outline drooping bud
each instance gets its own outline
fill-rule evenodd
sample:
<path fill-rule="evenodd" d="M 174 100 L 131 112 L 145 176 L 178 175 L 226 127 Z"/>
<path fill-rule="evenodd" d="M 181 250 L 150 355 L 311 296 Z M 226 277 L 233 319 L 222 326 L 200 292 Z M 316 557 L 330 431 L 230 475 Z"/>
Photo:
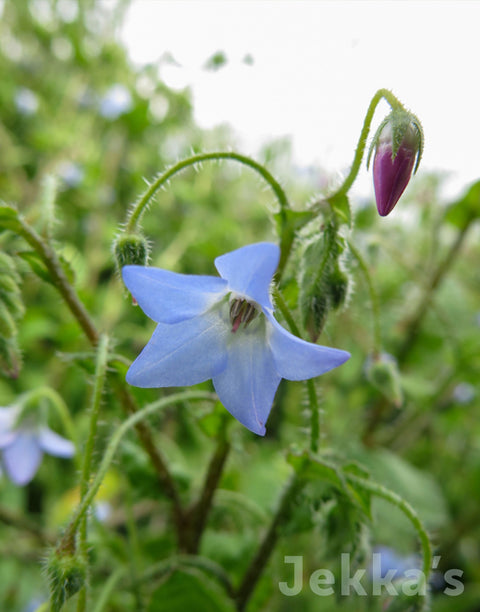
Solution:
<path fill-rule="evenodd" d="M 148 241 L 140 234 L 123 234 L 118 236 L 113 244 L 113 249 L 117 270 L 120 272 L 124 265 L 146 265 L 148 261 L 149 251 Z"/>
<path fill-rule="evenodd" d="M 316 342 L 323 329 L 329 312 L 331 308 L 336 309 L 340 307 L 347 293 L 348 279 L 344 278 L 339 265 L 339 260 L 344 248 L 343 238 L 339 235 L 337 225 L 330 219 L 326 224 L 321 226 L 318 231 L 306 240 L 303 246 L 301 262 L 299 269 L 299 305 L 302 316 L 304 328 L 308 333 L 312 342 Z"/>
<path fill-rule="evenodd" d="M 327 284 L 331 305 L 334 310 L 337 310 L 343 306 L 348 295 L 349 283 L 349 277 L 340 267 L 337 260 L 329 273 Z"/>
<path fill-rule="evenodd" d="M 395 407 L 400 407 L 403 402 L 403 393 L 397 364 L 395 359 L 389 354 L 383 353 L 375 357 L 371 357 L 368 361 L 366 369 L 367 378 L 371 384 L 385 396 Z"/>
<path fill-rule="evenodd" d="M 53 550 L 45 562 L 45 570 L 49 580 L 50 594 L 50 603 L 52 612 L 59 612 L 67 600 L 78 592 L 85 583 L 86 571 L 86 562 L 77 554 L 63 554 L 61 551 Z"/>
<path fill-rule="evenodd" d="M 404 110 L 396 109 L 389 114 L 379 127 L 372 141 L 367 161 L 368 166 L 373 149 L 375 149 L 375 155 L 373 165 L 373 174 L 376 202 L 378 211 L 381 216 L 386 216 L 392 211 L 408 184 L 412 175 L 412 171 L 416 172 L 419 164 L 423 148 L 423 132 L 419 120 L 413 115 Z"/>

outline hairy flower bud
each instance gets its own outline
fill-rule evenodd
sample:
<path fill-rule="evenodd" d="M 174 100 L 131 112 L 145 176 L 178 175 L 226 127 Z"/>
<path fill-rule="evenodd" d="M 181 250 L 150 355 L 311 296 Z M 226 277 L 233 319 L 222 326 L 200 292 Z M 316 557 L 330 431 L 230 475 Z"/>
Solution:
<path fill-rule="evenodd" d="M 423 146 L 423 133 L 420 123 L 415 116 L 402 110 L 394 110 L 382 123 L 374 137 L 369 154 L 368 164 L 373 147 L 376 151 L 373 164 L 373 174 L 376 202 L 378 211 L 381 216 L 386 216 L 392 211 L 410 180 L 413 171 L 417 169 L 420 159 Z"/>
<path fill-rule="evenodd" d="M 45 568 L 49 581 L 50 591 L 51 597 L 50 602 L 52 612 L 59 612 L 67 600 L 78 592 L 85 582 L 86 570 L 86 564 L 84 560 L 77 555 L 64 555 L 55 550 L 50 555 L 46 561 Z"/>
<path fill-rule="evenodd" d="M 331 306 L 334 310 L 338 310 L 345 302 L 348 293 L 349 283 L 348 276 L 339 266 L 337 261 L 336 264 L 332 269 L 328 277 L 327 283 Z"/>
<path fill-rule="evenodd" d="M 119 272 L 126 265 L 146 265 L 148 260 L 149 252 L 149 248 L 147 240 L 140 234 L 123 234 L 117 237 L 113 245 L 113 251 L 117 268 Z"/>
<path fill-rule="evenodd" d="M 401 385 L 400 376 L 395 359 L 390 355 L 384 353 L 376 357 L 369 359 L 366 370 L 367 378 L 372 385 L 397 407 L 401 406 L 403 402 L 403 393 Z"/>

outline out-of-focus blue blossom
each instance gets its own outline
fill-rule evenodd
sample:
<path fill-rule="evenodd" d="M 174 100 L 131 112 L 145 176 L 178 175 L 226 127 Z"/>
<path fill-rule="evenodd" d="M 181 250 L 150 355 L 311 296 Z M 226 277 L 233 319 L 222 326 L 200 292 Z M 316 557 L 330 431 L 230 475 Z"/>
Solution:
<path fill-rule="evenodd" d="M 18 111 L 22 114 L 26 116 L 30 116 L 36 113 L 39 105 L 39 101 L 37 95 L 31 90 L 27 88 L 19 88 L 16 93 L 15 98 L 15 104 Z"/>
<path fill-rule="evenodd" d="M 43 598 L 39 597 L 35 597 L 27 604 L 25 608 L 23 608 L 22 612 L 36 612 L 44 602 L 46 600 Z"/>
<path fill-rule="evenodd" d="M 144 266 L 124 266 L 123 277 L 126 285 L 144 312 L 158 324 L 150 341 L 128 371 L 127 382 L 138 387 L 167 387 L 192 385 L 212 379 L 216 391 L 225 408 L 246 427 L 256 434 L 263 435 L 276 391 L 281 379 L 302 380 L 318 376 L 344 363 L 351 356 L 347 352 L 306 342 L 286 331 L 274 318 L 274 310 L 269 291 L 271 280 L 278 264 L 280 252 L 277 245 L 270 243 L 260 243 L 246 246 L 217 258 L 214 263 L 221 277 L 186 275 Z"/>
<path fill-rule="evenodd" d="M 79 164 L 69 161 L 62 161 L 57 167 L 56 172 L 58 176 L 66 187 L 73 188 L 78 186 L 82 181 L 84 177 L 84 172 L 83 168 Z"/>
<path fill-rule="evenodd" d="M 118 83 L 109 88 L 109 89 L 100 101 L 100 113 L 105 119 L 113 120 L 130 111 L 132 107 L 132 97 L 130 91 L 123 85 Z"/>
<path fill-rule="evenodd" d="M 58 435 L 42 423 L 38 422 L 32 413 L 23 416 L 21 408 L 14 406 L 0 408 L 0 448 L 2 465 L 6 473 L 13 483 L 19 486 L 27 485 L 34 477 L 40 465 L 44 452 L 58 457 L 69 458 L 74 455 L 75 449 L 72 442 Z"/>
<path fill-rule="evenodd" d="M 389 572 L 395 572 L 391 574 L 393 579 L 401 579 L 405 577 L 405 573 L 409 570 L 419 570 L 421 566 L 419 555 L 413 555 L 403 556 L 393 549 L 385 546 L 374 548 L 372 558 L 371 577 L 373 580 L 386 577 Z"/>
<path fill-rule="evenodd" d="M 453 391 L 452 396 L 455 401 L 461 404 L 466 404 L 470 403 L 474 400 L 476 393 L 474 386 L 465 382 L 457 384 Z"/>

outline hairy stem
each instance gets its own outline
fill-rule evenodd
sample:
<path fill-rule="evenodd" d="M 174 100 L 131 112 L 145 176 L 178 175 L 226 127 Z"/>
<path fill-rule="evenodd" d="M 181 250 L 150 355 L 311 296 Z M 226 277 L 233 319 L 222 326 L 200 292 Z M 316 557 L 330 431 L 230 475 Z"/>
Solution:
<path fill-rule="evenodd" d="M 116 452 L 125 434 L 144 419 L 154 413 L 172 404 L 187 401 L 203 400 L 210 401 L 217 401 L 217 396 L 206 392 L 188 392 L 175 393 L 145 407 L 132 415 L 118 427 L 111 438 L 103 456 L 103 458 L 95 477 L 76 510 L 66 531 L 59 546 L 61 549 L 63 542 L 68 543 L 78 528 L 80 522 L 92 503 L 114 458 Z"/>
<path fill-rule="evenodd" d="M 88 313 L 66 276 L 56 253 L 24 219 L 20 219 L 22 230 L 22 235 L 25 239 L 35 250 L 39 255 L 50 273 L 53 283 L 64 299 L 72 314 L 76 318 L 88 339 L 93 346 L 97 345 L 100 335 Z M 152 435 L 146 423 L 138 422 L 136 429 L 138 435 L 158 475 L 160 482 L 166 493 L 173 503 L 173 512 L 177 533 L 179 539 L 183 526 L 183 513 L 178 492 L 174 480 L 169 471 L 167 463 L 160 452 L 155 446 Z M 136 403 L 126 387 L 124 381 L 113 375 L 112 380 L 124 408 L 128 414 L 135 414 L 138 410 Z"/>
<path fill-rule="evenodd" d="M 266 566 L 279 538 L 280 528 L 289 518 L 292 504 L 296 496 L 303 486 L 303 482 L 295 473 L 284 491 L 277 511 L 267 532 L 264 536 L 256 553 L 245 573 L 236 594 L 236 604 L 238 612 L 243 612 Z"/>
<path fill-rule="evenodd" d="M 83 455 L 84 459 L 81 476 L 80 487 L 81 498 L 83 499 L 87 493 L 90 481 L 92 461 L 97 431 L 98 419 L 100 410 L 102 395 L 104 389 L 108 359 L 108 344 L 109 340 L 106 335 L 101 335 L 99 340 L 97 353 L 95 374 L 90 413 L 90 423 L 89 432 Z M 85 513 L 80 524 L 78 534 L 80 554 L 85 558 L 88 556 L 87 543 L 87 514 Z M 86 610 L 88 591 L 88 567 L 85 583 L 80 592 L 77 602 L 77 612 L 83 612 Z"/>
<path fill-rule="evenodd" d="M 346 195 L 351 187 L 357 176 L 362 162 L 364 153 L 371 124 L 377 106 L 382 98 L 388 102 L 392 108 L 403 108 L 403 106 L 395 96 L 389 90 L 381 88 L 377 91 L 373 97 L 367 110 L 364 122 L 356 148 L 353 161 L 349 173 L 339 188 L 333 196 Z"/>
<path fill-rule="evenodd" d="M 248 157 L 232 152 L 213 152 L 209 153 L 197 154 L 179 162 L 160 175 L 150 186 L 138 202 L 133 206 L 128 215 L 125 231 L 128 233 L 135 231 L 137 225 L 150 201 L 157 191 L 175 175 L 188 167 L 207 161 L 230 160 L 236 161 L 249 167 L 261 175 L 264 180 L 270 185 L 278 201 L 282 218 L 286 218 L 286 212 L 289 207 L 288 201 L 284 191 L 276 179 L 260 164 Z"/>
<path fill-rule="evenodd" d="M 160 486 L 167 497 L 172 503 L 172 514 L 177 533 L 177 539 L 181 542 L 184 525 L 184 512 L 178 490 L 175 481 L 168 468 L 167 462 L 155 444 L 149 428 L 145 423 L 140 420 L 134 424 L 136 432 L 143 446 L 149 457 L 153 467 L 156 471 Z M 116 376 L 113 380 L 117 392 L 127 413 L 133 416 L 140 413 L 133 397 Z M 155 402 L 155 406 L 163 406 L 163 401 L 167 398 L 162 398 L 159 402 Z"/>
<path fill-rule="evenodd" d="M 308 379 L 306 383 L 310 409 L 310 450 L 314 453 L 318 452 L 319 448 L 320 432 L 320 411 L 315 385 L 312 379 Z M 274 292 L 275 302 L 286 321 L 293 334 L 301 338 L 299 329 L 280 291 L 275 287 Z"/>
<path fill-rule="evenodd" d="M 187 531 L 188 537 L 184 543 L 184 551 L 190 554 L 194 554 L 198 553 L 201 538 L 207 521 L 208 515 L 212 505 L 214 494 L 218 486 L 230 449 L 230 444 L 226 438 L 224 432 L 221 432 L 214 453 L 211 458 L 206 474 L 201 492 L 199 497 L 188 513 L 188 527 Z"/>
<path fill-rule="evenodd" d="M 72 286 L 68 280 L 58 257 L 56 253 L 39 235 L 25 220 L 19 217 L 22 228 L 22 235 L 25 239 L 35 250 L 39 255 L 50 273 L 53 283 L 62 296 L 70 310 L 80 325 L 92 345 L 98 344 L 99 334 L 89 314 Z"/>
<path fill-rule="evenodd" d="M 381 351 L 382 345 L 380 325 L 380 313 L 378 296 L 374 286 L 370 272 L 366 263 L 359 251 L 350 240 L 348 244 L 350 250 L 357 262 L 364 276 L 367 285 L 372 311 L 373 337 L 373 353 L 375 357 L 379 355 Z"/>
<path fill-rule="evenodd" d="M 425 587 L 428 583 L 428 578 L 430 574 L 432 562 L 432 550 L 430 540 L 427 532 L 417 514 L 410 504 L 401 497 L 380 484 L 371 481 L 348 473 L 347 477 L 350 481 L 363 488 L 376 496 L 384 499 L 401 510 L 411 523 L 415 529 L 418 535 L 422 550 L 423 559 L 422 568 L 423 578 Z"/>
<path fill-rule="evenodd" d="M 419 305 L 413 318 L 409 321 L 403 342 L 398 351 L 397 356 L 399 363 L 404 362 L 416 341 L 419 329 L 428 310 L 435 292 L 450 269 L 460 251 L 468 232 L 475 218 L 472 214 L 467 220 L 458 233 L 446 256 L 439 264 L 436 270 L 432 275 Z"/>

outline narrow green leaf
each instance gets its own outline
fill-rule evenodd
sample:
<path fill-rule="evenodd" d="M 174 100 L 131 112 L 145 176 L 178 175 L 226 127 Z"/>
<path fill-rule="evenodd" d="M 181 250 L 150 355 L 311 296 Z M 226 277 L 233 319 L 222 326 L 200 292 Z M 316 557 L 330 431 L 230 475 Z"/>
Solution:
<path fill-rule="evenodd" d="M 28 263 L 33 272 L 42 280 L 51 284 L 53 284 L 50 274 L 39 255 L 34 251 L 23 251 L 18 253 L 19 256 Z"/>
<path fill-rule="evenodd" d="M 22 227 L 18 217 L 18 211 L 14 208 L 3 203 L 0 207 L 0 228 L 6 230 L 10 230 L 21 234 Z"/>

